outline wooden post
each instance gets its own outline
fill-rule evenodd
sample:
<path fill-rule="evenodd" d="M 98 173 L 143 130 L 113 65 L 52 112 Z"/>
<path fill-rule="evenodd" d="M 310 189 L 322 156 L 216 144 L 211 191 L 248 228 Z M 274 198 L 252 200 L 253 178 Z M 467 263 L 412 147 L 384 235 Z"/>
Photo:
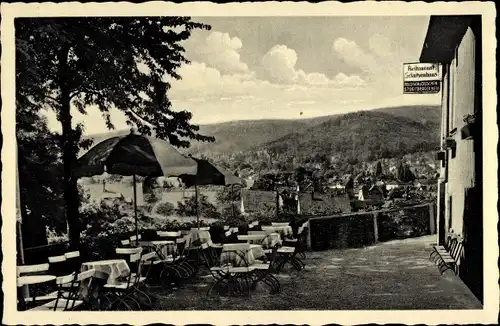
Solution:
<path fill-rule="evenodd" d="M 308 250 L 312 250 L 311 237 L 311 219 L 308 220 L 307 234 L 306 241 L 306 245 Z"/>
<path fill-rule="evenodd" d="M 434 203 L 430 203 L 429 206 L 429 227 L 430 233 L 431 235 L 436 233 L 436 221 L 435 216 Z"/>
<path fill-rule="evenodd" d="M 137 199 L 136 180 L 136 176 L 134 172 L 133 177 L 133 190 L 134 204 L 134 208 L 135 226 L 136 244 L 137 246 L 139 239 L 138 218 L 137 211 Z"/>
<path fill-rule="evenodd" d="M 373 214 L 373 218 L 374 236 L 374 243 L 377 243 L 379 239 L 378 230 L 378 221 L 377 223 L 378 212 L 374 212 Z"/>

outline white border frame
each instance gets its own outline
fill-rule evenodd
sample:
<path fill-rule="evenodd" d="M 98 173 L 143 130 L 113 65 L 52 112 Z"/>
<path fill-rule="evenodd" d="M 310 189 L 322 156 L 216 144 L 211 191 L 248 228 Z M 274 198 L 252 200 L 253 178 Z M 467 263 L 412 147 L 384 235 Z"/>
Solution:
<path fill-rule="evenodd" d="M 389 2 L 361 2 L 349 3 L 325 2 L 316 4 L 306 3 L 266 2 L 219 4 L 203 2 L 177 4 L 162 2 L 135 4 L 125 2 L 93 3 L 27 3 L 2 4 L 1 38 L 2 50 L 1 92 L 3 104 L 1 129 L 3 135 L 2 162 L 3 166 L 2 177 L 2 216 L 7 217 L 3 219 L 2 234 L 3 263 L 2 268 L 4 298 L 4 313 L 3 324 L 60 324 L 64 323 L 93 324 L 127 324 L 144 325 L 149 323 L 184 324 L 197 323 L 223 325 L 234 324 L 303 324 L 318 325 L 330 323 L 348 324 L 371 323 L 439 324 L 496 323 L 499 309 L 497 225 L 498 217 L 496 208 L 497 198 L 497 165 L 496 146 L 499 137 L 496 129 L 495 24 L 496 9 L 493 2 L 486 3 L 476 1 L 455 3 Z M 15 88 L 14 31 L 13 18 L 18 17 L 49 16 L 154 16 L 160 13 L 197 17 L 208 16 L 382 16 L 405 16 L 447 14 L 483 14 L 483 60 L 484 150 L 483 164 L 484 182 L 484 213 L 488 218 L 484 220 L 484 271 L 485 297 L 483 310 L 421 310 L 387 311 L 288 311 L 281 313 L 274 311 L 263 311 L 233 312 L 218 311 L 108 312 L 72 312 L 56 314 L 52 312 L 17 312 L 13 298 L 16 290 L 15 277 L 15 161 L 10 157 L 15 148 Z"/>

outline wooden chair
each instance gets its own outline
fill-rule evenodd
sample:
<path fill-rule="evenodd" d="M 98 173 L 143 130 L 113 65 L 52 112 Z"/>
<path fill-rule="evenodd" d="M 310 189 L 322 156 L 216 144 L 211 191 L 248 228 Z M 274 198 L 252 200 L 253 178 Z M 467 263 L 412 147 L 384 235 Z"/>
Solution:
<path fill-rule="evenodd" d="M 90 286 L 93 275 L 94 277 L 95 270 L 90 270 L 73 275 L 68 275 L 56 278 L 56 283 L 58 287 L 57 295 L 56 299 L 37 307 L 31 309 L 28 311 L 64 311 L 73 310 L 80 308 L 88 302 L 85 297 L 81 296 L 83 286 Z M 71 287 L 64 286 L 71 283 Z"/>
<path fill-rule="evenodd" d="M 117 248 L 116 251 L 117 255 L 121 256 L 127 263 L 131 271 L 128 275 L 115 284 L 106 284 L 104 287 L 105 292 L 103 296 L 108 302 L 107 310 L 112 309 L 121 310 L 124 308 L 127 310 L 134 310 L 134 306 L 140 310 L 141 306 L 134 296 L 138 291 L 143 292 L 138 289 L 139 283 L 143 282 L 145 278 L 141 276 L 142 259 L 141 261 L 142 253 L 142 248 Z"/>
<path fill-rule="evenodd" d="M 459 268 L 463 252 L 463 238 L 458 234 L 453 240 L 452 238 L 452 243 L 450 247 L 450 251 L 445 253 L 439 253 L 439 259 L 438 264 L 440 272 L 443 273 L 447 270 L 452 270 L 457 276 L 459 272 Z"/>
<path fill-rule="evenodd" d="M 18 302 L 20 310 L 25 310 L 32 306 L 39 304 L 44 303 L 51 300 L 55 300 L 57 297 L 57 290 L 51 291 L 48 293 L 44 293 L 40 295 L 35 294 L 30 296 L 24 297 L 22 291 L 22 289 L 18 289 Z M 47 263 L 42 264 L 30 265 L 25 265 L 17 266 L 17 277 L 36 275 L 49 275 L 49 268 L 51 266 Z M 29 286 L 28 291 L 29 293 Z"/>

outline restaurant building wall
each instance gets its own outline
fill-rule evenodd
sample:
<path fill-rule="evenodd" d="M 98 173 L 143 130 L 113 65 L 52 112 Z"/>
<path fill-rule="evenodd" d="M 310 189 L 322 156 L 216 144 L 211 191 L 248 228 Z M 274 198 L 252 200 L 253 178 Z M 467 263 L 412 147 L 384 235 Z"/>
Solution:
<path fill-rule="evenodd" d="M 429 26 L 420 61 L 428 63 L 440 63 L 442 67 L 442 76 L 441 155 L 441 168 L 438 184 L 438 239 L 440 243 L 444 242 L 450 230 L 464 238 L 464 249 L 460 264 L 459 275 L 479 299 L 483 300 L 483 277 L 482 182 L 481 164 L 482 150 L 482 103 L 481 16 L 433 16 L 430 20 Z M 475 115 L 475 124 L 466 119 L 468 115 Z"/>

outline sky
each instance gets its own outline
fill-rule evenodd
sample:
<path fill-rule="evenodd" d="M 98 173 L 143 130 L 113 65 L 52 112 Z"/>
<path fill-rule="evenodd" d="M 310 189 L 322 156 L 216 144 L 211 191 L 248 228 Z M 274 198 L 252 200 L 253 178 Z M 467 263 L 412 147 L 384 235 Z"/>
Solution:
<path fill-rule="evenodd" d="M 234 120 L 263 119 L 299 119 L 401 105 L 440 105 L 440 95 L 403 95 L 403 63 L 418 61 L 429 22 L 429 16 L 401 17 L 324 17 L 193 17 L 193 20 L 211 25 L 211 31 L 195 31 L 184 44 L 186 57 L 192 62 L 177 70 L 183 80 L 172 82 L 168 95 L 175 110 L 187 110 L 193 113 L 192 123 L 205 124 Z M 106 132 L 105 124 L 96 108 L 89 107 L 86 117 L 74 111 L 74 122 L 84 121 L 86 134 Z M 125 118 L 118 110 L 113 110 L 112 119 L 116 129 L 126 129 Z M 61 131 L 53 113 L 48 112 L 49 126 L 53 131 Z"/>

